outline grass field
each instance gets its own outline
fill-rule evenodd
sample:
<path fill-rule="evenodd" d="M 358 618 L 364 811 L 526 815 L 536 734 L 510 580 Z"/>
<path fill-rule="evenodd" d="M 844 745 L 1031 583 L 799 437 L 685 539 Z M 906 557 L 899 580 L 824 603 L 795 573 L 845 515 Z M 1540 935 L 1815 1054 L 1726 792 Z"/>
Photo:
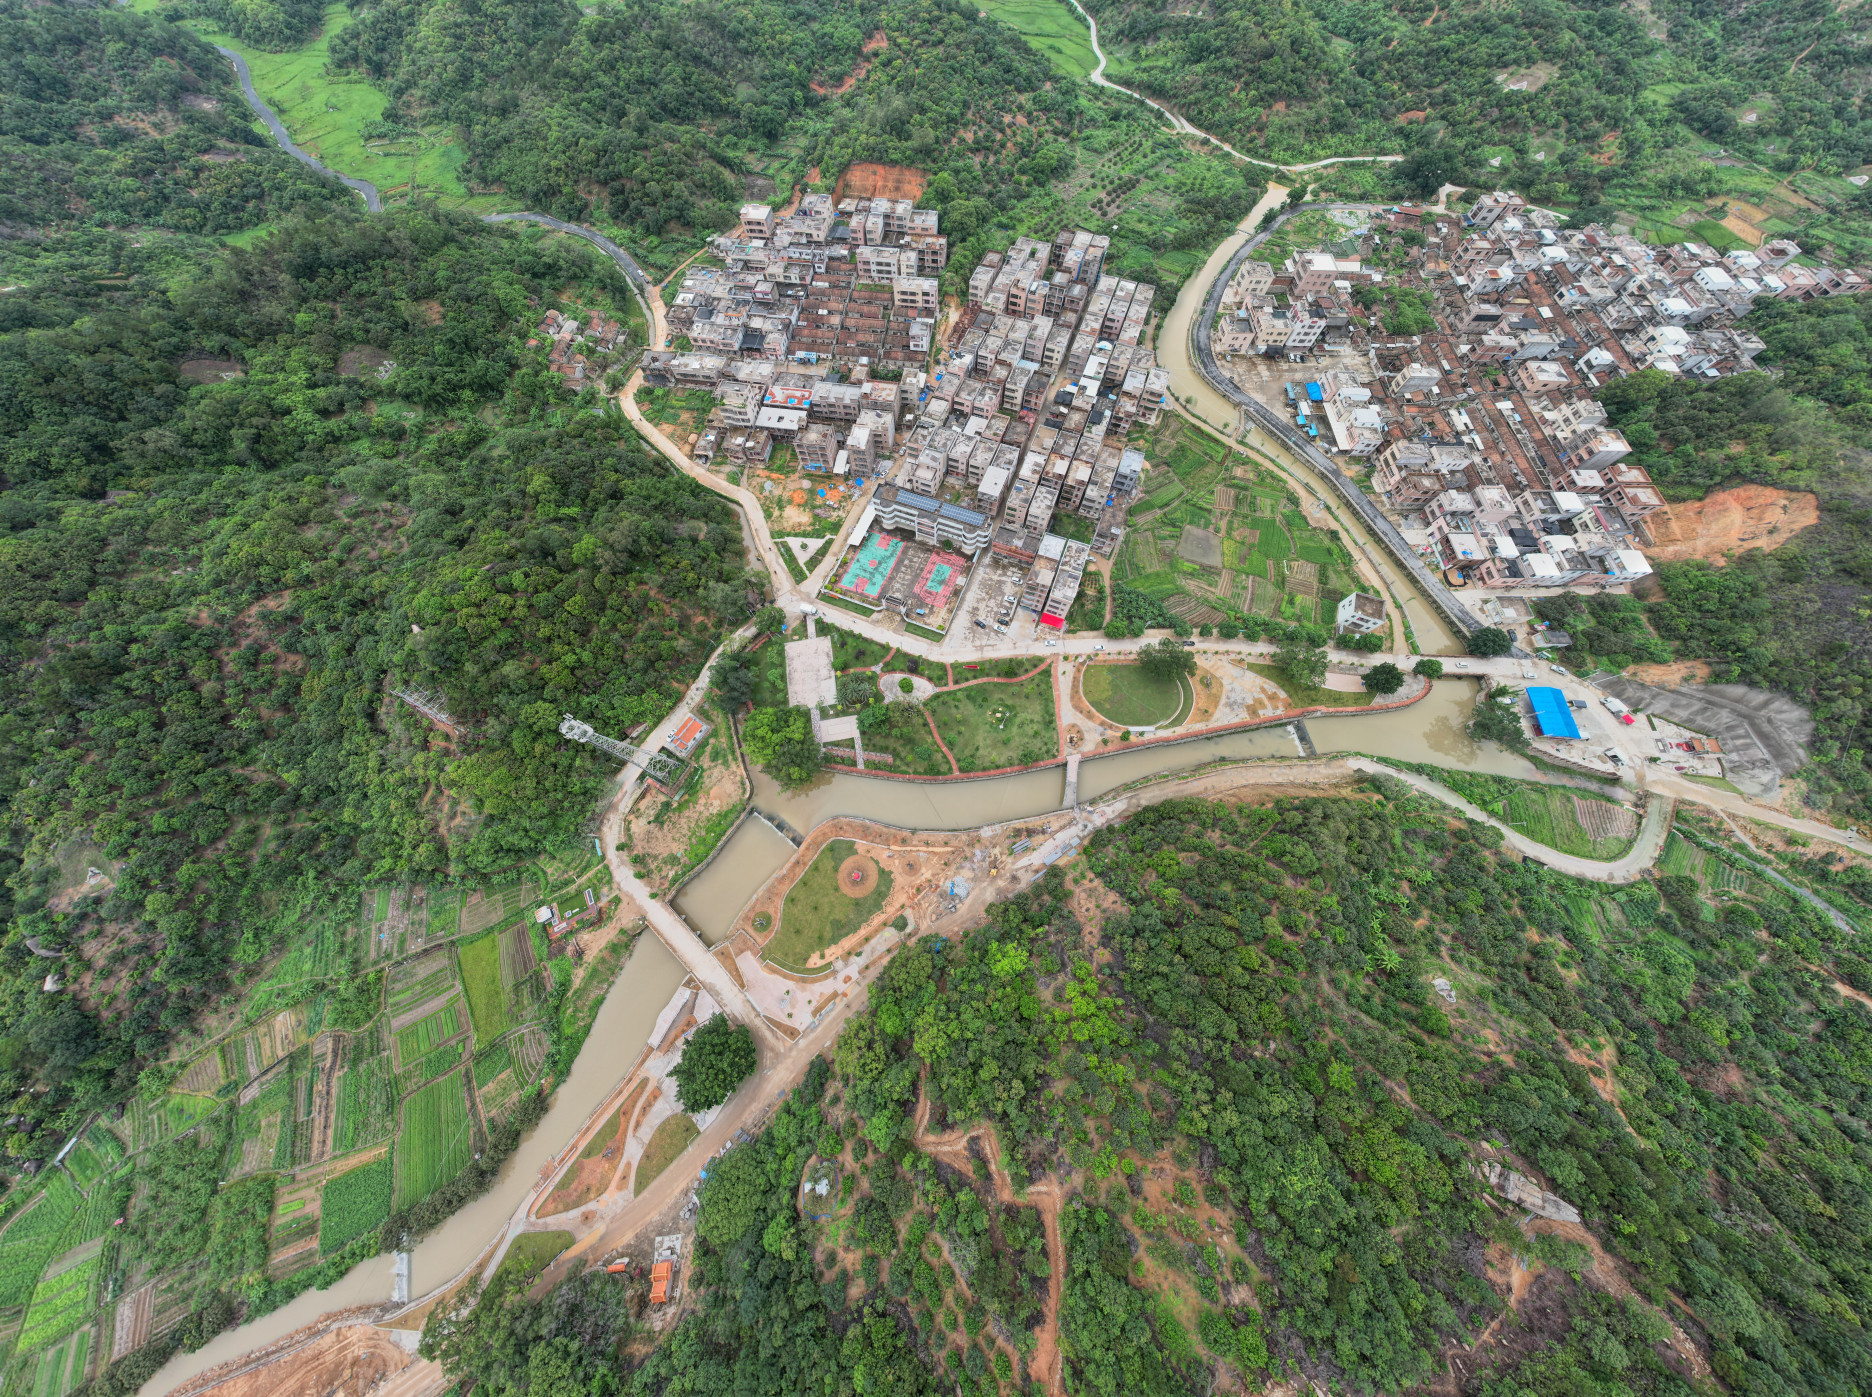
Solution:
<path fill-rule="evenodd" d="M 476 1041 L 482 1044 L 494 1042 L 507 1028 L 504 994 L 500 974 L 500 950 L 497 933 L 489 932 L 461 945 L 459 949 L 461 973 Z"/>
<path fill-rule="evenodd" d="M 460 1173 L 471 1155 L 471 1125 L 461 1073 L 455 1073 L 423 1088 L 405 1101 L 395 1157 L 394 1182 L 394 1206 L 398 1209 L 414 1204 Z"/>
<path fill-rule="evenodd" d="M 637 1164 L 633 1184 L 633 1196 L 640 1195 L 661 1173 L 665 1171 L 701 1133 L 689 1115 L 679 1113 L 665 1120 L 653 1134 Z"/>
<path fill-rule="evenodd" d="M 524 1232 L 513 1239 L 498 1269 L 497 1276 L 520 1272 L 527 1276 L 536 1275 L 569 1247 L 575 1239 L 570 1231 Z"/>
<path fill-rule="evenodd" d="M 1049 666 L 1025 682 L 981 684 L 938 693 L 924 705 L 963 773 L 986 771 L 1053 759 L 1059 754 L 1052 670 Z"/>
<path fill-rule="evenodd" d="M 780 926 L 767 947 L 767 958 L 782 966 L 804 968 L 810 955 L 854 933 L 885 904 L 894 882 L 891 873 L 880 864 L 878 884 L 864 898 L 849 898 L 837 885 L 837 872 L 841 864 L 858 850 L 851 840 L 833 840 L 824 848 L 785 896 Z"/>
<path fill-rule="evenodd" d="M 471 196 L 460 175 L 467 152 L 443 125 L 403 140 L 366 140 L 362 133 L 365 125 L 382 117 L 386 100 L 382 91 L 364 82 L 334 81 L 326 76 L 330 40 L 351 21 L 347 6 L 333 3 L 325 8 L 323 24 L 317 36 L 295 50 L 274 54 L 248 47 L 200 19 L 188 24 L 204 37 L 240 53 L 251 69 L 255 89 L 272 108 L 297 144 L 339 173 L 375 183 L 386 204 L 410 196 L 438 198 L 445 206 L 466 206 L 480 213 L 513 206 L 510 199 Z M 132 0 L 131 8 L 152 13 L 163 0 Z"/>
<path fill-rule="evenodd" d="M 1336 707 L 1368 706 L 1377 696 L 1368 691 L 1343 691 L 1302 685 L 1297 683 L 1283 670 L 1274 665 L 1249 663 L 1246 668 L 1269 680 L 1287 693 L 1296 709 L 1325 706 Z"/>
<path fill-rule="evenodd" d="M 330 1180 L 322 1187 L 319 1223 L 319 1246 L 322 1254 L 329 1256 L 339 1251 L 354 1238 L 380 1226 L 389 1217 L 392 1193 L 392 1166 L 390 1157 L 382 1157 Z"/>
<path fill-rule="evenodd" d="M 1048 57 L 1058 71 L 1073 79 L 1085 79 L 1098 65 L 1091 43 L 1089 28 L 1063 0 L 983 0 L 979 8 L 992 18 L 1008 25 L 1022 35 L 1031 46 Z"/>
<path fill-rule="evenodd" d="M 1184 701 L 1184 689 L 1174 678 L 1152 678 L 1139 664 L 1100 664 L 1088 666 L 1083 673 L 1082 690 L 1087 701 L 1103 716 L 1115 723 L 1130 727 L 1152 726 L 1169 723 L 1181 709 Z"/>

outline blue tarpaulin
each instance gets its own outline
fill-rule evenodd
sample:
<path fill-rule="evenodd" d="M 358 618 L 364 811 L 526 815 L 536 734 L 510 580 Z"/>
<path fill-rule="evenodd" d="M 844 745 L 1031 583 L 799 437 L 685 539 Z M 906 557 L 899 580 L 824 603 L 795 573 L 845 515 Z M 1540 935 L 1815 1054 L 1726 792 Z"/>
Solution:
<path fill-rule="evenodd" d="M 1317 403 L 1323 401 L 1323 386 L 1317 382 L 1307 382 L 1306 387 L 1306 392 L 1310 401 Z"/>
<path fill-rule="evenodd" d="M 1560 689 L 1552 687 L 1530 687 L 1527 691 L 1537 724 L 1543 736 L 1572 739 L 1580 739 L 1581 735 L 1564 695 Z"/>

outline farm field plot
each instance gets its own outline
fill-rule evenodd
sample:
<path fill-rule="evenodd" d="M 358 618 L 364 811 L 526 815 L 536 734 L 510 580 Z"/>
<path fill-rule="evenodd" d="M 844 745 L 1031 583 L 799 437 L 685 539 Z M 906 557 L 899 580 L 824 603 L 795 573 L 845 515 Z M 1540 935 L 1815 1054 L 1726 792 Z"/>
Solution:
<path fill-rule="evenodd" d="M 31 1379 L 30 1397 L 64 1397 L 83 1382 L 94 1343 L 93 1327 L 86 1326 L 77 1330 L 64 1341 L 46 1349 L 40 1354 Z"/>
<path fill-rule="evenodd" d="M 331 1179 L 322 1187 L 319 1206 L 319 1249 L 323 1255 L 334 1255 L 355 1238 L 381 1225 L 391 1212 L 393 1170 L 391 1157 L 386 1155 Z"/>
<path fill-rule="evenodd" d="M 252 1023 L 304 1000 L 312 983 L 328 981 L 349 974 L 357 929 L 349 920 L 327 915 L 296 937 L 286 954 L 249 993 L 242 1012 L 246 1022 Z"/>
<path fill-rule="evenodd" d="M 294 1077 L 288 1070 L 276 1073 L 263 1089 L 238 1107 L 239 1142 L 232 1177 L 239 1177 L 280 1166 L 282 1153 L 285 1165 L 290 1165 L 292 1153 L 291 1130 L 294 1117 Z"/>
<path fill-rule="evenodd" d="M 391 1136 L 395 1123 L 395 1077 L 387 1054 L 378 1054 L 349 1062 L 339 1077 L 337 1115 L 333 1133 L 332 1153 L 339 1155 L 380 1142 Z"/>
<path fill-rule="evenodd" d="M 810 956 L 856 932 L 885 905 L 893 885 L 892 874 L 860 851 L 852 840 L 834 839 L 824 847 L 786 895 L 782 905 L 780 925 L 766 947 L 766 958 L 786 968 L 805 969 Z M 876 872 L 876 883 L 861 897 L 852 897 L 839 884 L 840 869 L 855 857 L 864 858 Z"/>
<path fill-rule="evenodd" d="M 391 1016 L 396 1016 L 450 990 L 455 985 L 455 969 L 446 948 L 440 948 L 393 966 L 387 978 L 386 1003 Z"/>
<path fill-rule="evenodd" d="M 458 1071 L 421 1089 L 404 1103 L 394 1160 L 394 1207 L 400 1209 L 416 1203 L 461 1172 L 471 1155 L 472 1127 L 462 1073 Z"/>
<path fill-rule="evenodd" d="M 1090 40 L 1090 31 L 1063 0 L 985 0 L 980 8 L 991 17 L 1014 28 L 1033 48 L 1046 55 L 1059 72 L 1072 79 L 1084 79 L 1098 66 Z"/>
<path fill-rule="evenodd" d="M 427 899 L 425 939 L 451 938 L 459 928 L 463 894 L 458 888 L 431 888 Z"/>
<path fill-rule="evenodd" d="M 94 1289 L 102 1274 L 101 1259 L 93 1257 L 59 1274 L 42 1280 L 34 1291 L 25 1316 L 17 1346 L 18 1352 L 29 1353 L 68 1336 L 93 1310 Z"/>
<path fill-rule="evenodd" d="M 37 1203 L 32 1203 L 0 1232 L 0 1309 L 21 1305 L 31 1297 L 43 1269 L 82 1202 L 82 1197 L 63 1173 L 53 1173 Z"/>
<path fill-rule="evenodd" d="M 442 1043 L 457 1036 L 463 1029 L 460 1000 L 452 1000 L 441 1008 L 396 1033 L 397 1059 L 400 1065 L 408 1066 L 413 1065 Z"/>
<path fill-rule="evenodd" d="M 501 946 L 498 934 L 489 932 L 461 944 L 459 950 L 461 976 L 477 1043 L 492 1042 L 500 1037 L 508 1028 L 501 972 Z"/>
<path fill-rule="evenodd" d="M 256 91 L 272 106 L 297 143 L 332 168 L 375 183 L 388 203 L 393 194 L 415 193 L 439 199 L 444 205 L 483 211 L 503 206 L 501 199 L 471 196 L 459 175 L 467 153 L 445 125 L 433 125 L 422 132 L 393 139 L 367 134 L 382 119 L 385 97 L 371 86 L 328 78 L 330 40 L 350 23 L 351 13 L 341 4 L 327 6 L 322 24 L 303 45 L 277 54 L 253 47 L 217 29 L 210 20 L 194 20 L 189 25 L 207 38 L 237 51 L 249 62 Z M 156 0 L 135 0 L 132 9 L 154 11 Z"/>
<path fill-rule="evenodd" d="M 463 905 L 460 916 L 460 931 L 467 935 L 497 927 L 522 915 L 531 901 L 526 885 L 517 883 L 497 888 L 488 888 L 469 894 Z"/>
<path fill-rule="evenodd" d="M 1170 722 L 1178 714 L 1184 699 L 1183 687 L 1173 678 L 1153 678 L 1138 664 L 1094 664 L 1083 670 L 1081 687 L 1087 702 L 1100 714 L 1114 723 L 1129 727 L 1154 726 Z"/>
<path fill-rule="evenodd" d="M 937 693 L 924 706 L 932 718 L 962 772 L 991 770 L 1052 759 L 1059 753 L 1052 669 L 1049 665 L 1024 682 L 979 684 Z"/>
<path fill-rule="evenodd" d="M 113 1170 L 126 1157 L 121 1142 L 100 1124 L 92 1126 L 66 1156 L 66 1167 L 81 1188 L 88 1190 L 92 1184 Z"/>

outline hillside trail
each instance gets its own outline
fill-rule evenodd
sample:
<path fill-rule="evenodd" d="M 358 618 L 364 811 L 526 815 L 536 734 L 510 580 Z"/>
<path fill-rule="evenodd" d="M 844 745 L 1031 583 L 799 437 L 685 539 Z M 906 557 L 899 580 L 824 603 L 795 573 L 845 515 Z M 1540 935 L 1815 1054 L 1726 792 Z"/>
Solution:
<path fill-rule="evenodd" d="M 1050 1270 L 1048 1293 L 1034 1352 L 1028 1363 L 1029 1372 L 1051 1394 L 1063 1394 L 1063 1359 L 1059 1343 L 1059 1314 L 1065 1280 L 1065 1257 L 1058 1213 L 1062 1202 L 1060 1188 L 1052 1179 L 1030 1185 L 1023 1196 L 1017 1196 L 1010 1180 L 999 1165 L 1000 1148 L 993 1126 L 985 1122 L 933 1135 L 928 1134 L 930 1099 L 925 1078 L 919 1097 L 913 1141 L 925 1154 L 971 1175 L 975 1162 L 967 1147 L 970 1139 L 981 1138 L 997 1202 L 1007 1205 L 1034 1205 L 1040 1211 L 1045 1229 Z"/>

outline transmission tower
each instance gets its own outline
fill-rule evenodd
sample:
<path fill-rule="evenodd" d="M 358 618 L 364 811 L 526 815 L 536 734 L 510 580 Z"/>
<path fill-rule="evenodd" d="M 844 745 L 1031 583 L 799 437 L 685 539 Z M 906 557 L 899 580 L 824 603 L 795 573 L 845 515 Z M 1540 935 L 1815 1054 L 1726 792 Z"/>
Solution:
<path fill-rule="evenodd" d="M 590 725 L 566 713 L 558 729 L 561 736 L 590 745 L 629 764 L 639 767 L 646 775 L 665 785 L 671 785 L 683 770 L 683 763 L 671 755 L 658 751 L 651 751 L 599 734 Z"/>
<path fill-rule="evenodd" d="M 458 723 L 444 708 L 444 696 L 435 692 L 409 687 L 392 690 L 393 695 L 411 706 L 435 723 L 450 728 L 460 735 L 467 736 L 468 730 L 466 726 Z"/>

